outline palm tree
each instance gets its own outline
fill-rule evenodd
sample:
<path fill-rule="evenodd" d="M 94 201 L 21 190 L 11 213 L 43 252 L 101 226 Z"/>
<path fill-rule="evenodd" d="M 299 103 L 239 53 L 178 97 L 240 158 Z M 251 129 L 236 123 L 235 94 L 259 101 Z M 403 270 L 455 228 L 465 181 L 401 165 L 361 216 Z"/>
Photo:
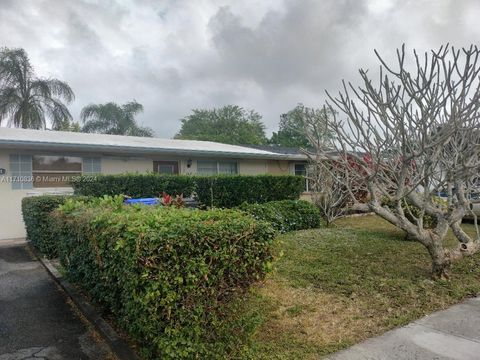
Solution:
<path fill-rule="evenodd" d="M 46 128 L 46 118 L 50 118 L 53 128 L 62 122 L 72 120 L 72 116 L 62 100 L 69 104 L 74 98 L 74 93 L 68 84 L 56 79 L 44 79 L 36 77 L 26 52 L 22 49 L 15 49 L 1 48 L 0 53 L 0 126 L 5 119 L 8 126 L 25 128 L 42 129 Z"/>
<path fill-rule="evenodd" d="M 98 133 L 147 137 L 153 137 L 154 133 L 152 129 L 147 127 L 142 127 L 137 124 L 134 116 L 143 111 L 143 106 L 135 101 L 121 105 L 111 102 L 104 104 L 92 104 L 83 108 L 81 112 L 81 119 L 85 123 L 81 131 L 91 133 Z"/>

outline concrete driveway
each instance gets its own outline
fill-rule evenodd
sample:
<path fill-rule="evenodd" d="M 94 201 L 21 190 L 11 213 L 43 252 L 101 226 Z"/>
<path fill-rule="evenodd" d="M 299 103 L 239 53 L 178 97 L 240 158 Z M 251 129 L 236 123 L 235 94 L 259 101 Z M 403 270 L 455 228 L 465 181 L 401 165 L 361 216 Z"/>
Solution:
<path fill-rule="evenodd" d="M 0 240 L 0 360 L 41 359 L 57 360 L 94 359 L 115 359 L 106 345 L 85 321 L 84 322 L 69 304 L 64 294 L 50 277 L 42 266 L 29 251 L 23 240 Z"/>

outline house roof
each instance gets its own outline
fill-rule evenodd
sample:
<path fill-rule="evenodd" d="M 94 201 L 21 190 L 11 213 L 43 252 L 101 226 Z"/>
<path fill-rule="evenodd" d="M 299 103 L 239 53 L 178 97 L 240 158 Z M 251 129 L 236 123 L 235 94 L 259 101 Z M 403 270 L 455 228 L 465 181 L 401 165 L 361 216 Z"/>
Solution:
<path fill-rule="evenodd" d="M 235 158 L 246 158 L 288 160 L 296 157 L 292 154 L 287 154 L 241 146 L 205 141 L 185 140 L 154 138 L 85 133 L 11 128 L 0 127 L 0 148 L 19 148 L 31 150 L 42 150 L 50 151 L 55 150 L 93 152 L 98 152 L 110 154 L 153 155 L 206 156 L 213 156 Z"/>
<path fill-rule="evenodd" d="M 249 147 L 255 149 L 266 151 L 273 152 L 278 154 L 287 155 L 292 159 L 305 160 L 309 159 L 308 158 L 305 152 L 305 151 L 298 147 L 287 147 L 272 145 L 245 145 L 243 146 Z"/>

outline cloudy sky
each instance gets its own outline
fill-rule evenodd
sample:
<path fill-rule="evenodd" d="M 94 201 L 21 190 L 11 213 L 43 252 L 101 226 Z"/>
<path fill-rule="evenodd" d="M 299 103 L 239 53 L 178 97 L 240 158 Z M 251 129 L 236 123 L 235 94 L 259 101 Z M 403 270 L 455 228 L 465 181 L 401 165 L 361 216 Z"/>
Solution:
<path fill-rule="evenodd" d="M 257 111 L 263 116 L 268 132 L 276 130 L 279 116 L 301 102 L 309 106 L 322 106 L 325 89 L 335 92 L 342 79 L 356 81 L 358 67 L 374 69 L 378 66 L 373 51 L 374 47 L 388 58 L 394 55 L 395 48 L 405 42 L 407 47 L 427 50 L 448 42 L 462 46 L 480 41 L 480 1 L 472 0 L 198 0 L 0 0 L 0 46 L 21 47 L 27 51 L 39 76 L 59 78 L 68 82 L 76 92 L 76 101 L 70 105 L 73 116 L 78 119 L 81 108 L 87 104 L 113 101 L 121 103 L 135 99 L 146 107 L 139 120 L 144 125 L 152 127 L 159 137 L 171 137 L 179 130 L 179 120 L 194 108 L 209 108 L 233 103 Z"/>

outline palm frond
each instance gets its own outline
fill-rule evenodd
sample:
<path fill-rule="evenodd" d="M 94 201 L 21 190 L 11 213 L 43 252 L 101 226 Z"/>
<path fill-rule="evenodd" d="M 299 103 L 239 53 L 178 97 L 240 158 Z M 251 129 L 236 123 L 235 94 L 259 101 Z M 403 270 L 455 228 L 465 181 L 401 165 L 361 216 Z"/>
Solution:
<path fill-rule="evenodd" d="M 87 120 L 81 130 L 82 132 L 91 133 L 101 133 L 110 134 L 112 130 L 110 123 L 106 123 L 102 120 L 96 119 L 92 119 L 94 120 Z"/>
<path fill-rule="evenodd" d="M 103 120 L 107 122 L 111 122 L 115 119 L 123 115 L 122 110 L 117 104 L 112 102 L 104 104 L 91 104 L 83 108 L 81 112 L 81 118 L 83 122 L 84 122 L 90 119 L 99 119 Z"/>
<path fill-rule="evenodd" d="M 64 100 L 67 104 L 73 101 L 75 97 L 74 93 L 70 86 L 65 82 L 61 81 L 57 79 L 35 79 L 31 84 L 32 89 L 37 85 L 41 87 L 47 87 L 50 94 L 50 96 L 54 96 Z"/>
<path fill-rule="evenodd" d="M 0 90 L 0 118 L 2 115 L 6 115 L 6 110 L 9 106 L 9 104 L 18 104 L 22 102 L 22 98 L 21 97 L 18 93 L 17 89 L 12 87 L 6 87 L 1 89 Z"/>
<path fill-rule="evenodd" d="M 90 105 L 84 107 L 81 111 L 80 117 L 83 123 L 87 122 L 89 119 L 93 118 L 97 118 L 98 111 L 99 105 L 94 104 L 90 104 Z"/>
<path fill-rule="evenodd" d="M 9 126 L 29 128 L 45 128 L 46 124 L 45 113 L 49 116 L 53 123 L 67 119 L 71 119 L 71 115 L 62 100 L 69 104 L 74 98 L 74 93 L 68 84 L 62 81 L 55 79 L 43 79 L 35 78 L 33 70 L 26 53 L 23 49 L 14 49 L 2 48 L 0 51 L 0 121 L 7 119 Z"/>
<path fill-rule="evenodd" d="M 135 127 L 130 127 L 125 135 L 131 136 L 146 137 L 153 137 L 154 135 L 154 130 L 148 127 L 133 126 Z"/>
<path fill-rule="evenodd" d="M 83 108 L 81 112 L 81 118 L 84 124 L 82 131 L 87 132 L 93 132 L 109 134 L 151 137 L 154 135 L 153 130 L 147 127 L 139 127 L 135 120 L 135 115 L 143 110 L 143 106 L 135 101 L 121 105 L 111 102 L 103 104 L 91 104 Z"/>
<path fill-rule="evenodd" d="M 0 104 L 0 126 L 6 118 L 7 121 L 7 126 L 10 122 L 11 121 L 7 119 L 10 119 L 15 113 L 19 108 L 21 104 L 21 101 L 13 101 L 9 102 L 5 102 Z"/>
<path fill-rule="evenodd" d="M 29 85 L 30 90 L 29 92 L 31 96 L 42 98 L 50 99 L 53 95 L 51 90 L 49 84 L 42 80 L 38 79 L 31 81 L 30 86 Z"/>
<path fill-rule="evenodd" d="M 0 51 L 0 79 L 2 85 L 5 86 L 18 85 L 21 89 L 26 89 L 28 80 L 32 76 L 33 70 L 26 52 L 22 49 L 16 49 L 2 48 Z"/>
<path fill-rule="evenodd" d="M 50 99 L 45 105 L 48 114 L 52 121 L 52 127 L 59 127 L 61 123 L 72 121 L 73 118 L 68 109 L 63 103 L 55 99 Z"/>
<path fill-rule="evenodd" d="M 124 113 L 132 116 L 137 115 L 139 113 L 143 112 L 144 109 L 142 105 L 134 100 L 132 101 L 127 103 L 121 106 Z"/>
<path fill-rule="evenodd" d="M 9 121 L 8 126 L 11 126 L 25 128 L 40 129 L 45 128 L 45 118 L 44 111 L 41 104 L 36 101 L 32 101 L 28 102 L 23 102 L 18 106 L 13 115 Z"/>

